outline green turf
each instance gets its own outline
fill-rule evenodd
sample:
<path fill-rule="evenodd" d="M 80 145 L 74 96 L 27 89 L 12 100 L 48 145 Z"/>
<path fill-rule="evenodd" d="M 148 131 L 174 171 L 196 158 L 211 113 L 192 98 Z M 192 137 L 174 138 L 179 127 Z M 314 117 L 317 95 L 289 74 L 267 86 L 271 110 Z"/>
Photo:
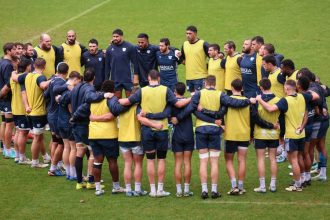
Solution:
<path fill-rule="evenodd" d="M 168 1 L 128 0 L 116 1 L 112 0 L 99 8 L 54 30 L 50 34 L 53 38 L 54 45 L 58 45 L 65 40 L 66 30 L 74 28 L 77 32 L 79 41 L 86 45 L 89 39 L 93 37 L 98 39 L 102 48 L 106 47 L 111 38 L 112 29 L 119 27 L 123 29 L 126 40 L 135 43 L 137 33 L 144 32 L 149 34 L 151 43 L 157 44 L 160 38 L 169 37 L 173 46 L 180 47 L 185 39 L 185 28 L 192 23 L 198 27 L 200 37 L 211 43 L 215 42 L 221 45 L 228 40 L 234 40 L 239 51 L 244 39 L 257 35 L 263 35 L 266 41 L 274 44 L 278 52 L 294 60 L 298 68 L 307 66 L 319 75 L 324 83 L 329 84 L 327 61 L 329 49 L 328 40 L 330 36 L 330 0 L 320 1 L 303 0 L 269 1 L 254 0 L 240 1 L 221 0 L 198 1 L 178 0 Z M 32 170 L 31 168 L 14 165 L 12 160 L 0 160 L 1 195 L 0 200 L 1 219 L 62 218 L 78 218 L 153 219 L 157 218 L 174 219 L 217 219 L 222 218 L 273 219 L 277 218 L 290 219 L 298 218 L 303 219 L 327 219 L 330 214 L 329 208 L 330 204 L 329 182 L 323 183 L 313 183 L 312 187 L 301 193 L 286 193 L 283 188 L 290 182 L 286 163 L 279 165 L 278 192 L 261 195 L 251 192 L 258 182 L 255 154 L 252 146 L 249 151 L 246 187 L 248 192 L 245 196 L 235 197 L 224 196 L 216 201 L 209 200 L 205 202 L 199 198 L 200 186 L 198 175 L 198 159 L 196 153 L 193 158 L 192 190 L 196 195 L 192 198 L 177 199 L 173 196 L 164 199 L 138 198 L 127 198 L 123 195 L 110 195 L 110 176 L 105 169 L 103 176 L 107 186 L 105 196 L 96 199 L 92 191 L 75 192 L 74 183 L 65 181 L 64 178 L 48 178 L 45 170 Z M 103 1 L 98 0 L 82 1 L 77 0 L 65 1 L 18 0 L 8 1 L 2 0 L 0 10 L 0 46 L 9 41 L 26 41 L 80 13 Z M 168 165 L 165 188 L 175 195 L 175 186 L 173 178 L 173 164 L 172 153 L 168 154 Z M 224 160 L 221 156 L 220 164 L 220 180 L 219 189 L 224 194 L 231 187 L 224 166 Z M 184 69 L 179 67 L 179 79 L 184 80 Z M 146 175 L 144 176 L 143 185 L 148 190 Z M 120 157 L 120 166 L 122 171 L 123 163 Z M 33 40 L 34 45 L 39 40 Z"/>

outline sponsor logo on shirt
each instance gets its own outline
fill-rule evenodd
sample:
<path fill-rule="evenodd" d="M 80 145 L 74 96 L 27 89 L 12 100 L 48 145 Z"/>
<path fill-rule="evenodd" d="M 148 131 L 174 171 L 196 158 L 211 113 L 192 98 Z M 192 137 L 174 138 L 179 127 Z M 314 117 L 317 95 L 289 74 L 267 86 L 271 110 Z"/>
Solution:
<path fill-rule="evenodd" d="M 126 48 L 122 48 L 122 51 L 125 52 L 126 50 Z"/>
<path fill-rule="evenodd" d="M 168 59 L 172 59 L 172 56 L 168 56 Z"/>
<path fill-rule="evenodd" d="M 102 57 L 97 58 L 100 60 L 98 61 L 102 61 Z"/>
<path fill-rule="evenodd" d="M 147 50 L 147 53 L 150 54 L 150 50 Z"/>

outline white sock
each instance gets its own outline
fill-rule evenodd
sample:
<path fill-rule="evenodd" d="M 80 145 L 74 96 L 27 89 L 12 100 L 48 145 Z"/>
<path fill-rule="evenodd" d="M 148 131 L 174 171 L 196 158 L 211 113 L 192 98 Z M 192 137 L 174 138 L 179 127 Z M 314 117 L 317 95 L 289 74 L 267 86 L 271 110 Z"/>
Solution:
<path fill-rule="evenodd" d="M 154 184 L 150 184 L 150 192 L 153 194 L 157 193 L 156 192 L 156 185 Z"/>
<path fill-rule="evenodd" d="M 99 182 L 95 182 L 96 191 L 100 191 L 101 189 L 101 183 Z"/>
<path fill-rule="evenodd" d="M 300 180 L 302 183 L 305 182 L 306 178 L 305 180 L 305 172 L 303 172 L 302 174 L 301 172 L 301 176 Z"/>
<path fill-rule="evenodd" d="M 63 161 L 59 161 L 57 164 L 57 167 L 60 168 L 63 166 Z"/>
<path fill-rule="evenodd" d="M 242 180 L 238 180 L 238 189 L 242 190 L 243 188 L 244 190 L 244 184 Z"/>
<path fill-rule="evenodd" d="M 20 160 L 21 161 L 25 161 L 26 157 L 25 154 L 19 154 Z"/>
<path fill-rule="evenodd" d="M 202 192 L 208 192 L 208 190 L 207 183 L 203 183 L 201 184 L 202 186 Z"/>
<path fill-rule="evenodd" d="M 236 178 L 232 178 L 234 179 L 231 179 L 231 182 L 232 188 L 236 188 L 237 187 L 237 183 Z"/>
<path fill-rule="evenodd" d="M 184 192 L 188 193 L 190 191 L 189 186 L 190 188 L 190 184 L 188 183 L 184 183 Z"/>
<path fill-rule="evenodd" d="M 39 160 L 34 160 L 33 158 L 32 163 L 34 165 L 35 165 L 39 164 Z"/>
<path fill-rule="evenodd" d="M 260 179 L 259 177 L 260 187 L 264 189 L 265 187 L 265 177 L 261 177 Z"/>
<path fill-rule="evenodd" d="M 311 180 L 311 176 L 310 172 L 305 172 L 305 181 L 307 181 Z"/>
<path fill-rule="evenodd" d="M 19 158 L 19 152 L 15 150 L 15 158 Z"/>
<path fill-rule="evenodd" d="M 211 191 L 213 192 L 217 192 L 217 184 L 211 184 Z"/>
<path fill-rule="evenodd" d="M 76 177 L 77 175 L 76 174 L 76 170 L 74 166 L 70 166 L 70 176 L 72 177 Z"/>
<path fill-rule="evenodd" d="M 163 191 L 163 183 L 158 182 L 158 191 Z"/>
<path fill-rule="evenodd" d="M 119 189 L 120 187 L 119 182 L 113 182 L 113 188 L 115 189 Z"/>
<path fill-rule="evenodd" d="M 135 191 L 137 192 L 141 192 L 141 183 L 139 182 L 135 182 Z"/>
<path fill-rule="evenodd" d="M 297 180 L 293 181 L 296 183 L 294 185 L 297 187 L 301 187 L 301 181 L 300 180 L 296 181 Z"/>
<path fill-rule="evenodd" d="M 52 164 L 51 163 L 50 171 L 55 171 L 57 168 L 57 166 Z"/>
<path fill-rule="evenodd" d="M 320 170 L 320 176 L 325 177 L 326 177 L 326 167 L 321 167 Z"/>
<path fill-rule="evenodd" d="M 131 192 L 132 191 L 131 186 L 131 184 L 126 184 L 126 192 Z"/>
<path fill-rule="evenodd" d="M 182 188 L 181 184 L 176 184 L 177 193 L 180 194 L 182 193 Z"/>
<path fill-rule="evenodd" d="M 275 188 L 276 186 L 276 178 L 274 177 L 271 178 L 270 187 Z"/>
<path fill-rule="evenodd" d="M 70 170 L 70 166 L 69 165 L 65 165 L 66 176 L 71 176 Z"/>
<path fill-rule="evenodd" d="M 47 152 L 46 154 L 42 156 L 44 160 L 45 159 L 49 159 L 50 158 Z"/>

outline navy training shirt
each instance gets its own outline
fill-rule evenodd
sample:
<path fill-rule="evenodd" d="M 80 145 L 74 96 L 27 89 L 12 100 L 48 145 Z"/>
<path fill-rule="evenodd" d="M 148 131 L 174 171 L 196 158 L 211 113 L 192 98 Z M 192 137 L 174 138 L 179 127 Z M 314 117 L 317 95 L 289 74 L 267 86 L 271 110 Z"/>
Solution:
<path fill-rule="evenodd" d="M 169 50 L 169 53 L 165 54 L 164 54 L 159 51 L 156 53 L 157 61 L 158 66 L 160 75 L 160 84 L 166 86 L 171 86 L 176 85 L 178 81 L 177 78 L 177 68 L 179 59 L 175 56 L 175 52 L 173 50 Z"/>
<path fill-rule="evenodd" d="M 132 77 L 134 69 L 135 57 L 135 47 L 131 44 L 125 41 L 123 41 L 120 45 L 112 44 L 108 47 L 106 51 L 105 64 L 105 69 L 106 79 L 110 79 L 115 81 L 117 83 L 128 83 L 132 82 Z"/>
<path fill-rule="evenodd" d="M 84 52 L 82 56 L 82 65 L 84 65 L 85 69 L 88 68 L 93 68 L 95 72 L 95 78 L 94 85 L 96 88 L 96 90 L 100 90 L 101 88 L 101 86 L 105 79 L 105 58 L 102 50 L 98 50 L 96 54 L 92 54 L 88 51 Z"/>
<path fill-rule="evenodd" d="M 14 69 L 10 59 L 3 59 L 1 60 L 0 61 L 0 91 L 6 84 L 10 89 L 10 80 L 11 74 Z M 6 95 L 6 96 L 1 99 L 3 101 L 11 101 L 12 93 L 10 90 Z"/>
<path fill-rule="evenodd" d="M 136 56 L 136 62 L 134 65 L 134 73 L 139 75 L 139 82 L 144 85 L 148 85 L 148 74 L 150 70 L 155 69 L 156 69 L 157 65 L 156 60 L 156 54 L 158 50 L 159 52 L 159 47 L 154 45 L 149 44 L 147 47 L 143 49 L 137 46 L 135 46 Z"/>
<path fill-rule="evenodd" d="M 253 55 L 244 54 L 240 63 L 240 68 L 242 76 L 242 79 L 244 94 L 247 98 L 256 97 L 258 89 L 257 75 L 256 66 L 256 53 L 252 54 Z"/>

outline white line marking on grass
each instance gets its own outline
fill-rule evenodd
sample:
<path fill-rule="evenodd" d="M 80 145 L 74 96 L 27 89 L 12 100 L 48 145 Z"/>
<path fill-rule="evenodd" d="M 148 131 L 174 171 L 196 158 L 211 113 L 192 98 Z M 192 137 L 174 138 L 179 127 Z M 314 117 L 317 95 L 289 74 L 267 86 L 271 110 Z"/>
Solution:
<path fill-rule="evenodd" d="M 330 206 L 330 203 L 314 202 L 316 203 L 310 202 L 312 203 L 294 202 L 261 202 L 243 201 L 202 201 L 202 203 L 211 204 L 244 204 L 261 205 L 289 205 L 306 206 Z"/>
<path fill-rule="evenodd" d="M 53 31 L 63 26 L 68 23 L 77 19 L 90 12 L 94 10 L 111 1 L 112 0 L 106 0 L 90 8 L 75 16 L 68 19 L 63 22 L 58 24 L 47 30 L 42 32 L 43 33 L 48 33 Z M 34 36 L 25 42 L 31 42 L 39 38 L 40 36 L 40 34 Z"/>

